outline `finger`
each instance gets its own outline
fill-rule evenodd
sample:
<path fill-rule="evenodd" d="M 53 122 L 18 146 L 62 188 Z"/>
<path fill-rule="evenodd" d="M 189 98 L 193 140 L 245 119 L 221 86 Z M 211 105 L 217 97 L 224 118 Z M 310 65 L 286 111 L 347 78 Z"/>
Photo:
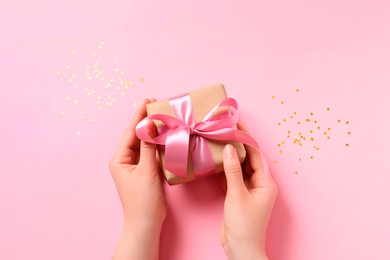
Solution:
<path fill-rule="evenodd" d="M 139 165 L 152 166 L 156 166 L 157 162 L 156 157 L 156 145 L 154 144 L 143 141 L 141 141 L 140 152 L 140 158 Z M 154 137 L 156 134 L 155 126 L 153 122 L 149 121 L 147 125 L 147 129 L 148 133 L 149 136 Z"/>
<path fill-rule="evenodd" d="M 121 138 L 116 152 L 114 156 L 114 160 L 120 163 L 130 164 L 134 164 L 137 162 L 139 154 L 140 141 L 137 137 L 135 133 L 135 128 L 139 121 L 146 117 L 146 105 L 151 102 L 147 99 L 144 100 L 140 107 L 136 111 L 130 123 L 125 130 Z"/>
<path fill-rule="evenodd" d="M 248 145 L 244 145 L 247 153 L 246 158 L 250 165 L 253 170 L 255 171 L 259 169 L 263 168 L 263 166 L 261 152 L 253 147 Z M 238 129 L 239 129 L 245 132 L 249 133 L 247 128 L 240 120 L 237 124 Z"/>
<path fill-rule="evenodd" d="M 227 194 L 236 195 L 246 190 L 243 178 L 240 162 L 237 153 L 236 149 L 230 144 L 225 146 L 223 153 L 223 164 L 226 177 L 227 185 Z"/>
<path fill-rule="evenodd" d="M 269 188 L 276 187 L 276 184 L 269 172 L 268 164 L 266 158 L 261 153 L 262 163 L 263 167 L 260 168 L 254 171 L 253 175 L 251 177 L 250 183 L 251 188 Z"/>

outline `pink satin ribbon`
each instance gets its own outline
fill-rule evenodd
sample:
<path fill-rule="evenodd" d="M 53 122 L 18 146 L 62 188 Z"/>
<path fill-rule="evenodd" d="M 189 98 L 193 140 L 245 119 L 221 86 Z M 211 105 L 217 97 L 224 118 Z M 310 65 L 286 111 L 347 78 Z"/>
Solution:
<path fill-rule="evenodd" d="M 196 123 L 194 116 L 191 100 L 189 95 L 186 95 L 169 100 L 170 105 L 176 117 L 162 114 L 154 114 L 143 119 L 136 127 L 136 134 L 138 138 L 144 141 L 165 146 L 165 158 L 163 164 L 164 168 L 176 175 L 185 178 L 187 177 L 188 159 L 189 152 L 190 152 L 195 175 L 198 176 L 206 175 L 215 171 L 215 163 L 212 152 L 206 140 L 229 141 L 244 143 L 253 147 L 259 149 L 258 145 L 252 137 L 243 131 L 236 129 L 236 125 L 239 119 L 238 108 L 237 102 L 232 98 L 226 98 L 211 110 L 202 121 Z M 157 129 L 157 136 L 153 137 L 149 135 L 147 125 L 149 120 L 159 120 L 165 124 Z M 220 113 L 215 113 L 220 106 L 226 106 L 229 108 Z"/>

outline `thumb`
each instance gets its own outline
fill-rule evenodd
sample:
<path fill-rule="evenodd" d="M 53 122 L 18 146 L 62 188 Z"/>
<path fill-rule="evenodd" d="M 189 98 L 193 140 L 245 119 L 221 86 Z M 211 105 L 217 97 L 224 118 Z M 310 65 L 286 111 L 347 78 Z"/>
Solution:
<path fill-rule="evenodd" d="M 243 178 L 242 171 L 239 159 L 237 153 L 236 149 L 230 144 L 225 146 L 223 153 L 223 164 L 226 177 L 227 185 L 227 195 L 232 194 L 230 195 L 235 195 L 242 192 L 246 189 Z"/>
<path fill-rule="evenodd" d="M 144 142 L 146 141 L 141 141 L 140 148 L 140 155 L 139 164 L 141 165 L 150 166 L 154 166 L 156 163 L 156 145 L 152 143 Z M 147 125 L 147 129 L 149 136 L 153 137 L 156 135 L 155 130 L 155 126 L 153 122 L 149 121 Z"/>

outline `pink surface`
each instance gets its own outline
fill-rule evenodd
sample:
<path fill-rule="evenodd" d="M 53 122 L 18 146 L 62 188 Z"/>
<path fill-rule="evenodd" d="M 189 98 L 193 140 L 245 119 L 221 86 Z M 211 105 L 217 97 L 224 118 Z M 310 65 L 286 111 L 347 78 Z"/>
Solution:
<path fill-rule="evenodd" d="M 109 259 L 119 236 L 122 222 L 120 203 L 108 169 L 108 162 L 138 102 L 144 97 L 165 98 L 217 82 L 223 82 L 229 94 L 238 100 L 242 116 L 267 157 L 273 174 L 279 185 L 280 192 L 270 224 L 267 247 L 271 259 L 388 259 L 390 238 L 389 218 L 390 146 L 389 101 L 390 73 L 390 5 L 388 1 L 248 1 L 244 3 L 236 1 L 127 1 L 37 1 L 3 1 L 0 5 L 1 144 L 0 203 L 0 259 Z M 224 195 L 213 177 L 189 184 L 165 188 L 169 209 L 161 244 L 161 259 L 225 259 L 219 240 L 219 233 Z"/>

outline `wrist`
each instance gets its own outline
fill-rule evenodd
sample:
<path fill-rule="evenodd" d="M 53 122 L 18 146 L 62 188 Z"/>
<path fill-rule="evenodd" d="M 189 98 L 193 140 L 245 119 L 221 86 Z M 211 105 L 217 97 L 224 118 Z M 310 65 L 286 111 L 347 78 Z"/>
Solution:
<path fill-rule="evenodd" d="M 113 257 L 113 259 L 117 260 L 128 259 L 158 259 L 159 249 L 160 235 L 163 221 L 157 221 L 147 218 L 139 218 L 132 216 L 125 216 L 124 220 L 122 233 Z"/>
<path fill-rule="evenodd" d="M 238 247 L 234 247 L 234 249 L 225 248 L 225 251 L 227 255 L 229 260 L 238 260 L 242 259 L 253 260 L 268 260 L 268 258 L 266 252 L 258 247 L 242 246 L 236 246 Z"/>

